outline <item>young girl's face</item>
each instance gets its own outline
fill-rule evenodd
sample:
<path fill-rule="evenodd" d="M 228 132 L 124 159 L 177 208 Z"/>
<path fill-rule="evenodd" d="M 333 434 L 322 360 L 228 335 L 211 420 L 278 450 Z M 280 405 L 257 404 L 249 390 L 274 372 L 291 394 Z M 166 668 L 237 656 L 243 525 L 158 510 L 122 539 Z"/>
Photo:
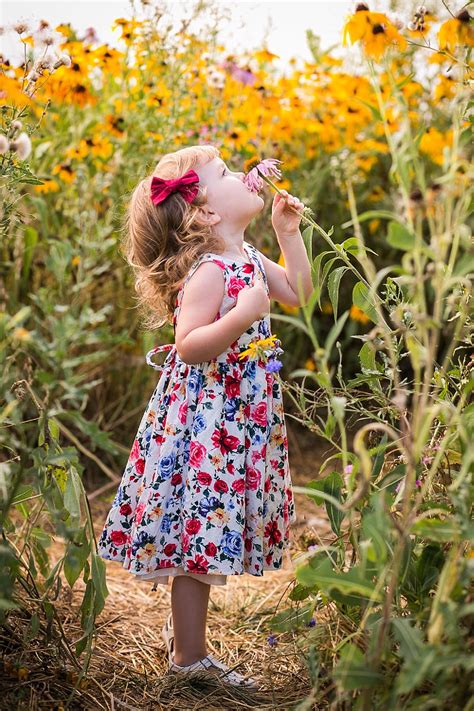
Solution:
<path fill-rule="evenodd" d="M 221 217 L 221 227 L 225 225 L 245 225 L 263 209 L 264 201 L 257 193 L 249 190 L 243 181 L 245 176 L 244 172 L 237 172 L 231 171 L 219 156 L 196 169 L 201 185 L 207 187 L 207 206 Z"/>

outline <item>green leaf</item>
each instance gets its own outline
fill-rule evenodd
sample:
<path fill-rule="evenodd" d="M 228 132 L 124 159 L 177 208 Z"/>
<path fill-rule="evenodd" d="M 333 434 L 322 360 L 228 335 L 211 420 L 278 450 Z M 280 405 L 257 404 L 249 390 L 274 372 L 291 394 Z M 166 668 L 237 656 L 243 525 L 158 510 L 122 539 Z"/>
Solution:
<path fill-rule="evenodd" d="M 365 579 L 359 567 L 355 566 L 347 572 L 341 573 L 334 571 L 330 560 L 326 559 L 314 568 L 308 565 L 296 566 L 296 577 L 299 582 L 307 587 L 316 586 L 326 595 L 350 604 L 361 604 L 369 601 L 380 602 L 382 598 L 379 592 L 375 595 L 374 583 L 370 580 Z M 341 593 L 336 596 L 336 592 Z"/>
<path fill-rule="evenodd" d="M 304 242 L 309 262 L 312 263 L 312 238 L 314 229 L 314 225 L 309 225 L 302 233 L 302 237 Z"/>
<path fill-rule="evenodd" d="M 344 690 L 349 691 L 358 689 L 373 688 L 381 685 L 384 680 L 384 676 L 380 673 L 370 669 L 363 653 L 353 643 L 346 643 L 341 650 L 341 655 L 340 660 L 333 672 L 334 678 L 340 688 Z"/>
<path fill-rule="evenodd" d="M 336 471 L 334 471 L 324 479 L 324 491 L 334 498 L 340 501 L 342 500 L 341 491 L 343 484 L 342 476 Z M 334 507 L 330 501 L 325 502 L 326 509 L 330 522 L 332 530 L 336 535 L 340 535 L 341 531 L 340 527 L 345 514 L 341 510 Z"/>
<path fill-rule="evenodd" d="M 82 483 L 75 467 L 71 466 L 69 469 L 64 494 L 64 506 L 70 514 L 72 519 L 79 521 L 81 514 L 81 509 L 80 505 L 82 490 Z"/>
<path fill-rule="evenodd" d="M 410 232 L 407 228 L 398 222 L 391 221 L 388 226 L 387 242 L 393 247 L 406 251 L 413 249 L 415 245 L 416 239 L 414 234 Z"/>
<path fill-rule="evenodd" d="M 328 357 L 329 356 L 334 344 L 338 337 L 349 315 L 349 311 L 346 311 L 335 323 L 331 328 L 328 334 L 325 345 L 325 351 Z"/>
<path fill-rule="evenodd" d="M 91 574 L 95 590 L 94 609 L 95 614 L 98 615 L 102 610 L 105 604 L 105 600 L 109 593 L 106 584 L 106 569 L 104 560 L 96 554 L 92 552 L 91 567 Z"/>
<path fill-rule="evenodd" d="M 449 542 L 459 540 L 461 533 L 459 525 L 455 520 L 451 519 L 439 520 L 441 519 L 421 519 L 423 520 L 416 521 L 412 528 L 412 532 L 421 537 L 438 542 Z"/>
<path fill-rule="evenodd" d="M 346 266 L 342 266 L 337 268 L 331 272 L 328 278 L 328 291 L 331 303 L 333 308 L 334 316 L 335 322 L 337 318 L 338 301 L 339 295 L 339 287 L 341 279 L 344 273 L 349 268 Z"/>
<path fill-rule="evenodd" d="M 64 559 L 64 573 L 67 581 L 71 588 L 73 587 L 83 569 L 90 553 L 90 547 L 89 547 L 85 530 L 81 530 L 80 537 L 77 542 L 69 542 Z"/>
<path fill-rule="evenodd" d="M 378 319 L 377 313 L 373 302 L 369 296 L 369 289 L 364 283 L 359 281 L 354 286 L 352 296 L 353 303 L 357 306 L 375 323 L 377 323 Z"/>
<path fill-rule="evenodd" d="M 392 212 L 385 210 L 370 210 L 358 215 L 357 220 L 358 222 L 362 222 L 373 219 L 379 218 L 391 220 L 396 220 L 398 219 L 396 214 Z M 346 229 L 354 225 L 354 220 L 349 220 L 341 225 L 341 229 Z"/>

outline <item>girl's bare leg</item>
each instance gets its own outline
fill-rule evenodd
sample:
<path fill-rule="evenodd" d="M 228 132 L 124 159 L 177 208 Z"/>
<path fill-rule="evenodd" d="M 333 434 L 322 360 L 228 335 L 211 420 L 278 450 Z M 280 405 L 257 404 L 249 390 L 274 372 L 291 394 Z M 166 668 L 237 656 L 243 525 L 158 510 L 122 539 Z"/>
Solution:
<path fill-rule="evenodd" d="M 210 586 L 195 579 L 187 576 L 176 576 L 172 583 L 171 595 L 174 635 L 174 650 L 173 659 L 176 664 L 184 666 L 194 663 L 208 654 L 206 646 L 206 625 Z"/>

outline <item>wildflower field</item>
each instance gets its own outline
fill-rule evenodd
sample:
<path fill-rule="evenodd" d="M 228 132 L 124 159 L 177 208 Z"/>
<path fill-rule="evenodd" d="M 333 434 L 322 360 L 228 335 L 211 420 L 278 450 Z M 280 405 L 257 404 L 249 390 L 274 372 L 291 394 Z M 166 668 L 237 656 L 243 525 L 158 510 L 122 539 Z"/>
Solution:
<path fill-rule="evenodd" d="M 342 51 L 325 50 L 313 27 L 306 30 L 313 60 L 277 71 L 271 46 L 239 56 L 219 42 L 220 5 L 211 1 L 190 2 L 187 18 L 177 28 L 171 26 L 166 3 L 142 0 L 114 22 L 118 46 L 100 44 L 92 28 L 80 35 L 70 24 L 34 26 L 25 19 L 0 30 L 14 34 L 25 53 L 19 67 L 0 54 L 1 276 L 0 631 L 2 708 L 41 709 L 255 708 L 312 709 L 473 709 L 472 484 L 474 449 L 472 290 L 472 54 L 474 35 L 472 3 L 391 4 L 385 12 L 356 2 L 340 32 Z M 169 606 L 168 592 L 151 593 L 97 556 L 96 536 L 120 478 L 141 411 L 157 377 L 143 364 L 147 350 L 174 338 L 171 323 L 158 330 L 145 330 L 135 306 L 133 279 L 120 251 L 124 209 L 132 189 L 165 152 L 200 143 L 212 143 L 232 168 L 249 172 L 263 159 L 279 160 L 280 177 L 263 177 L 269 206 L 276 190 L 289 190 L 307 205 L 300 227 L 312 268 L 313 294 L 301 309 L 272 302 L 271 325 L 283 348 L 278 376 L 283 387 L 297 514 L 291 554 L 294 568 L 217 591 L 210 609 L 211 645 L 229 660 L 238 648 L 246 670 L 263 683 L 258 693 L 169 679 L 159 630 Z M 247 241 L 284 266 L 266 208 L 248 229 Z M 157 635 L 147 636 L 152 621 Z"/>

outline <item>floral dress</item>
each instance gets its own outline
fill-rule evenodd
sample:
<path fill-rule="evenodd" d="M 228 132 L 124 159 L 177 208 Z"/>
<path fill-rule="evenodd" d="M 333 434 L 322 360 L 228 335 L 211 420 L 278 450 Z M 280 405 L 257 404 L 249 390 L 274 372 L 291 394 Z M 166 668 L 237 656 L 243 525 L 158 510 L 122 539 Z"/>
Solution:
<path fill-rule="evenodd" d="M 167 583 L 169 575 L 184 574 L 214 584 L 226 584 L 226 576 L 246 573 L 256 576 L 282 567 L 284 549 L 288 547 L 290 526 L 296 519 L 288 457 L 288 446 L 280 381 L 273 371 L 268 372 L 261 357 L 239 356 L 251 344 L 270 335 L 270 319 L 268 315 L 254 323 L 222 353 L 208 361 L 190 365 L 180 360 L 174 344 L 155 347 L 145 355 L 147 363 L 162 372 L 142 418 L 117 492 L 98 543 L 99 554 L 104 558 L 121 562 L 128 571 L 142 578 Z M 202 261 L 214 261 L 222 270 L 225 283 L 224 295 L 216 320 L 224 316 L 236 303 L 238 291 L 260 277 L 269 294 L 265 270 L 258 250 L 251 244 L 243 242 L 249 261 L 208 253 L 202 254 L 190 269 L 177 295 L 173 324 L 175 330 L 185 285 Z M 161 351 L 170 351 L 161 367 L 151 358 Z"/>

